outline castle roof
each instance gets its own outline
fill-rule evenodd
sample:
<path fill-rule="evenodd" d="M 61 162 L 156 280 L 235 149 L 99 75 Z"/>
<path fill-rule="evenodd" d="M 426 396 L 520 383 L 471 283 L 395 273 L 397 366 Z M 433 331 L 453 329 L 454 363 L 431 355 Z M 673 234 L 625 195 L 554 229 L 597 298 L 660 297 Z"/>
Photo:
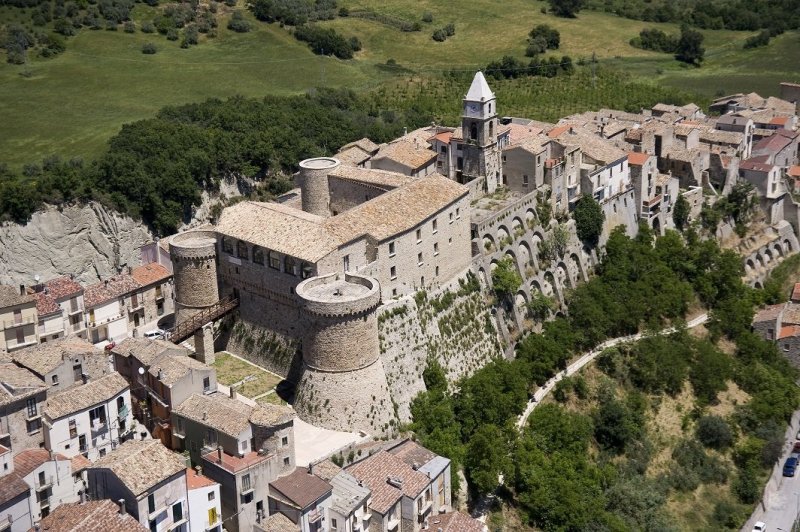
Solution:
<path fill-rule="evenodd" d="M 263 426 L 273 426 L 285 423 L 293 419 L 294 415 L 292 410 L 288 407 L 277 405 L 267 404 L 252 406 L 246 404 L 225 394 L 215 393 L 206 395 L 193 394 L 172 411 L 181 416 L 234 437 L 238 437 L 249 428 L 251 422 Z"/>
<path fill-rule="evenodd" d="M 495 96 L 491 90 L 482 72 L 478 71 L 475 75 L 468 91 L 465 97 L 465 100 L 474 101 L 484 101 L 495 98 Z"/>

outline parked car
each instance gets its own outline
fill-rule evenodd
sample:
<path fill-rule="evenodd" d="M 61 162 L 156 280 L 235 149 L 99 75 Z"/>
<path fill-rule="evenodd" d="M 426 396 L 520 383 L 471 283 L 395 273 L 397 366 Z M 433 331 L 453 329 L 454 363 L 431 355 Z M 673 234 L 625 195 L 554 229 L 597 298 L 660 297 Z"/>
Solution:
<path fill-rule="evenodd" d="M 794 456 L 790 456 L 786 461 L 783 468 L 783 476 L 789 477 L 793 477 L 795 474 L 798 462 L 798 458 Z"/>
<path fill-rule="evenodd" d="M 793 446 L 792 453 L 800 453 L 800 441 L 796 441 Z"/>
<path fill-rule="evenodd" d="M 166 332 L 162 329 L 153 329 L 155 330 L 146 331 L 143 336 L 148 339 L 164 339 L 166 336 Z"/>
<path fill-rule="evenodd" d="M 764 522 L 758 521 L 760 522 L 755 523 L 754 528 L 753 526 L 752 532 L 765 532 L 766 530 L 766 525 Z"/>

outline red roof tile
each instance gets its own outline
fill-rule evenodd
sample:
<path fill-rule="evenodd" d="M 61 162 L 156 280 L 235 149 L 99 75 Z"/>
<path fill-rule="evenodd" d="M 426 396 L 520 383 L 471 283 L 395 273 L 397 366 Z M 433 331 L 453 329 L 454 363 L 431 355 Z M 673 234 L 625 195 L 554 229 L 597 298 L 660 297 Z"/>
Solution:
<path fill-rule="evenodd" d="M 36 303 L 37 313 L 39 317 L 61 312 L 61 309 L 53 296 L 42 291 L 36 293 Z"/>
<path fill-rule="evenodd" d="M 196 471 L 188 467 L 186 471 L 187 477 L 187 485 L 189 490 L 190 490 L 217 485 L 218 483 L 205 476 L 197 473 Z"/>
<path fill-rule="evenodd" d="M 18 473 L 15 471 L 3 476 L 0 480 L 0 506 L 12 500 L 22 494 L 27 493 L 30 489 L 28 485 Z"/>
<path fill-rule="evenodd" d="M 44 463 L 54 459 L 60 461 L 67 461 L 70 459 L 56 452 L 52 459 L 49 450 L 37 448 L 22 450 L 14 456 L 14 470 L 22 477 L 26 476 Z"/>
<path fill-rule="evenodd" d="M 134 280 L 143 287 L 169 278 L 171 274 L 169 272 L 163 265 L 155 263 L 151 263 L 146 265 L 133 268 L 131 274 Z"/>
<path fill-rule="evenodd" d="M 429 518 L 429 530 L 439 530 L 442 532 L 483 532 L 488 529 L 483 523 L 463 513 L 455 511 L 442 514 L 434 515 Z"/>
<path fill-rule="evenodd" d="M 789 117 L 783 116 L 779 116 L 771 119 L 769 123 L 773 125 L 783 125 L 787 122 L 788 118 Z"/>
<path fill-rule="evenodd" d="M 270 483 L 270 492 L 275 491 L 284 496 L 288 501 L 300 509 L 304 509 L 308 507 L 316 501 L 331 493 L 332 487 L 329 483 L 312 474 L 309 474 L 307 468 L 296 468 L 293 472 L 277 479 Z"/>
<path fill-rule="evenodd" d="M 641 166 L 645 164 L 650 157 L 650 155 L 646 153 L 636 152 L 632 152 L 628 154 L 628 161 L 630 165 Z"/>
<path fill-rule="evenodd" d="M 83 292 L 83 287 L 69 276 L 61 276 L 44 283 L 49 291 L 49 294 L 57 300 L 77 295 Z"/>
<path fill-rule="evenodd" d="M 91 466 L 92 462 L 80 454 L 79 454 L 74 457 L 71 460 L 72 473 L 74 474 L 83 470 Z"/>
<path fill-rule="evenodd" d="M 132 275 L 125 274 L 121 274 L 88 286 L 86 287 L 84 295 L 85 305 L 86 308 L 91 308 L 137 290 L 141 285 L 136 281 Z"/>
<path fill-rule="evenodd" d="M 82 503 L 73 503 L 63 504 L 54 509 L 50 514 L 40 522 L 41 531 L 54 532 L 145 532 L 149 530 L 139 523 L 132 515 L 120 513 L 118 503 L 107 500 L 89 501 Z"/>
<path fill-rule="evenodd" d="M 781 328 L 778 338 L 779 339 L 790 337 L 800 336 L 800 325 L 788 325 L 790 326 L 785 326 Z"/>
<path fill-rule="evenodd" d="M 555 127 L 552 129 L 547 133 L 548 137 L 552 138 L 556 138 L 559 136 L 563 133 L 569 130 L 572 126 L 570 125 L 562 125 L 564 126 L 559 126 Z"/>
<path fill-rule="evenodd" d="M 791 166 L 787 171 L 787 175 L 791 177 L 800 177 L 800 165 L 795 165 L 797 166 Z"/>
<path fill-rule="evenodd" d="M 453 133 L 449 131 L 446 131 L 438 133 L 429 139 L 429 143 L 434 140 L 447 144 L 449 144 L 452 137 Z"/>
<path fill-rule="evenodd" d="M 425 474 L 415 470 L 399 458 L 385 451 L 380 451 L 367 458 L 348 467 L 346 471 L 356 478 L 365 482 L 372 492 L 372 500 L 370 507 L 380 514 L 385 514 L 404 494 L 411 498 L 415 498 L 429 485 L 430 480 Z M 401 488 L 396 487 L 388 482 L 390 477 L 395 478 L 401 481 Z"/>
<path fill-rule="evenodd" d="M 214 450 L 202 456 L 203 459 L 228 471 L 234 473 L 256 464 L 262 461 L 267 460 L 272 456 L 269 454 L 261 455 L 255 451 L 245 454 L 243 457 L 233 456 L 222 451 L 222 461 L 219 460 L 218 451 Z"/>
<path fill-rule="evenodd" d="M 748 170 L 766 173 L 770 172 L 774 167 L 773 165 L 766 163 L 757 162 L 751 159 L 743 161 L 740 165 L 740 169 L 744 170 Z"/>

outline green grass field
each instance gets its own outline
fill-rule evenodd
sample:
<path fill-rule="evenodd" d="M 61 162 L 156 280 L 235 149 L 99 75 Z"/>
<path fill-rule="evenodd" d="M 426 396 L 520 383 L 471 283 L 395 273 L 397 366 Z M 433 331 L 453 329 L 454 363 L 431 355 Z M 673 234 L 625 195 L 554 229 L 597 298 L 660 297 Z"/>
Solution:
<path fill-rule="evenodd" d="M 51 154 L 90 159 L 102 152 L 106 142 L 124 123 L 152 116 L 162 106 L 200 101 L 209 97 L 252 96 L 299 93 L 320 85 L 345 86 L 363 91 L 389 82 L 390 87 L 402 86 L 409 75 L 381 68 L 390 58 L 418 75 L 435 77 L 445 69 L 473 70 L 506 54 L 523 57 L 528 30 L 544 22 L 560 30 L 562 47 L 551 54 L 569 55 L 575 60 L 596 54 L 600 62 L 637 77 L 709 96 L 722 92 L 757 90 L 765 95 L 777 93 L 779 80 L 800 80 L 800 33 L 790 31 L 765 48 L 743 51 L 740 46 L 750 33 L 725 31 L 705 31 L 708 58 L 702 68 L 683 68 L 671 56 L 632 48 L 627 42 L 645 27 L 657 26 L 669 32 L 678 32 L 676 25 L 644 23 L 593 11 L 582 11 L 577 19 L 561 19 L 540 13 L 543 2 L 524 0 L 480 0 L 459 4 L 457 12 L 445 0 L 387 0 L 379 4 L 371 0 L 341 0 L 341 4 L 353 9 L 368 7 L 380 13 L 418 22 L 426 11 L 435 18 L 419 32 L 405 33 L 378 22 L 350 17 L 323 22 L 346 36 L 358 35 L 364 47 L 351 62 L 316 56 L 280 26 L 254 22 L 254 30 L 245 34 L 229 32 L 223 16 L 215 39 L 202 36 L 200 45 L 184 49 L 156 34 L 83 30 L 67 41 L 67 52 L 53 59 L 30 58 L 28 66 L 0 64 L 0 161 L 17 168 Z M 433 30 L 454 21 L 457 33 L 441 44 L 430 39 Z M 132 16 L 138 24 L 153 17 L 154 9 L 137 3 Z M 24 19 L 24 13 L 0 6 L 0 24 Z M 557 101 L 563 84 L 535 83 L 534 91 L 547 92 L 552 85 L 553 98 Z M 154 42 L 159 53 L 144 56 L 140 49 L 145 42 Z M 577 110 L 571 104 L 562 106 L 566 112 Z M 514 102 L 514 110 L 525 107 Z"/>

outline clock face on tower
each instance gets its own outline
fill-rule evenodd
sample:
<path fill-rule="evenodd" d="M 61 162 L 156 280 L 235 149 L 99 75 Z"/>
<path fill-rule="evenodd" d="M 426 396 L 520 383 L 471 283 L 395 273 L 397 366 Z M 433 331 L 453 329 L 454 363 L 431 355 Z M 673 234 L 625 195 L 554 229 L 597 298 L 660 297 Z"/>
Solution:
<path fill-rule="evenodd" d="M 476 114 L 478 111 L 478 106 L 475 104 L 469 104 L 467 107 L 469 112 L 473 114 Z"/>

